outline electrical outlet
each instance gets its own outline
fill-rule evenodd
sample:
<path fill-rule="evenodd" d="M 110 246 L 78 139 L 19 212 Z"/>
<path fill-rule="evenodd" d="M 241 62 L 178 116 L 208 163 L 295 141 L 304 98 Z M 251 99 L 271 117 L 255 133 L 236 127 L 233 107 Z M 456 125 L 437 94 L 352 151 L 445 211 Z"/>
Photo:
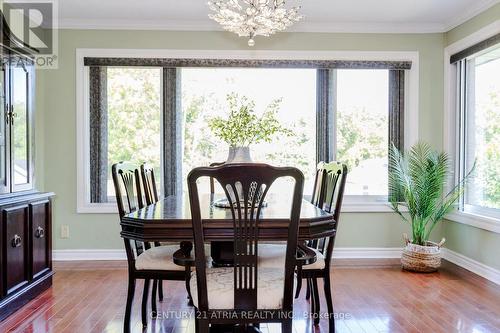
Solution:
<path fill-rule="evenodd" d="M 69 225 L 61 225 L 61 238 L 64 239 L 68 239 L 69 237 Z"/>

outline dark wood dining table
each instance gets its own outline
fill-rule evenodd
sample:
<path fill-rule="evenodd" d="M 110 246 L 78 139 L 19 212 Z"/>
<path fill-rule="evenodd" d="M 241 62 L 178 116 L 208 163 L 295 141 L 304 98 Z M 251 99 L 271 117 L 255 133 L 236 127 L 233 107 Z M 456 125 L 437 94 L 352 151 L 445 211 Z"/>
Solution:
<path fill-rule="evenodd" d="M 122 228 L 121 237 L 147 242 L 189 241 L 193 239 L 192 225 L 189 201 L 188 196 L 169 196 L 158 201 L 158 202 L 124 216 L 121 222 Z M 276 241 L 286 241 L 288 237 L 288 230 L 290 210 L 290 203 L 271 193 L 267 198 L 267 206 L 262 208 L 259 226 L 259 238 L 263 240 Z M 221 196 L 206 194 L 200 194 L 200 204 L 202 219 L 204 220 L 205 238 L 206 242 L 221 241 L 233 241 L 233 223 L 230 209 L 220 208 L 213 205 L 214 201 L 220 199 Z M 301 209 L 299 232 L 299 240 L 308 240 L 332 236 L 335 232 L 333 215 L 318 208 L 303 198 Z"/>
<path fill-rule="evenodd" d="M 122 237 L 144 242 L 166 242 L 177 241 L 186 243 L 193 240 L 192 223 L 188 196 L 169 196 L 158 201 L 158 202 L 124 216 L 121 221 L 122 229 L 121 233 Z M 232 264 L 233 246 L 233 223 L 230 209 L 215 207 L 214 202 L 221 199 L 223 195 L 205 194 L 200 194 L 200 208 L 205 230 L 205 241 L 211 243 L 211 256 L 214 265 L 226 266 Z M 264 241 L 286 241 L 288 237 L 288 230 L 290 214 L 290 202 L 270 193 L 266 199 L 267 205 L 262 210 L 259 225 L 259 238 Z M 318 208 L 304 198 L 301 207 L 299 231 L 299 241 L 315 239 L 332 236 L 335 232 L 335 223 L 333 215 Z M 189 245 L 187 252 L 192 251 Z"/>

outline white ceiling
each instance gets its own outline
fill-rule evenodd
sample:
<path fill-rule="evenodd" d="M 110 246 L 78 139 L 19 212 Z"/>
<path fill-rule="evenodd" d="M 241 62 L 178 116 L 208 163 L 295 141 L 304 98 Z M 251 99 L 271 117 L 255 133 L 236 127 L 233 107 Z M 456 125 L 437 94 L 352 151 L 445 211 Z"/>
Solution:
<path fill-rule="evenodd" d="M 301 4 L 305 20 L 293 27 L 292 31 L 323 32 L 392 32 L 396 33 L 413 32 L 442 32 L 447 31 L 499 2 L 500 0 L 300 0 L 287 0 L 290 5 Z M 59 0 L 59 28 L 94 29 L 154 29 L 177 30 L 220 30 L 219 26 L 206 17 L 209 11 L 205 0 Z"/>

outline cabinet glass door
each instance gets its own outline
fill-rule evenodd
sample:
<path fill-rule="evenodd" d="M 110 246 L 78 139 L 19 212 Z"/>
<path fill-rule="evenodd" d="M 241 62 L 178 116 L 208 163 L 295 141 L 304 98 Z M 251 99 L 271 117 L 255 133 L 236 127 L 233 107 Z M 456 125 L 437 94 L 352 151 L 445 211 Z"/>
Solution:
<path fill-rule="evenodd" d="M 4 49 L 0 48 L 0 58 L 1 62 L 0 67 L 0 193 L 6 193 L 10 192 L 10 184 L 8 170 L 7 157 L 9 153 L 8 150 L 8 126 L 7 122 L 8 104 L 8 54 L 4 53 Z"/>
<path fill-rule="evenodd" d="M 11 85 L 12 89 L 11 96 L 11 102 L 13 106 L 11 118 L 11 138 L 12 142 L 11 146 L 12 154 L 12 179 L 14 190 L 20 190 L 27 189 L 26 184 L 30 184 L 30 155 L 28 123 L 29 119 L 28 115 L 29 99 L 28 93 L 29 77 L 29 69 L 24 66 L 18 65 L 12 68 L 12 76 Z"/>

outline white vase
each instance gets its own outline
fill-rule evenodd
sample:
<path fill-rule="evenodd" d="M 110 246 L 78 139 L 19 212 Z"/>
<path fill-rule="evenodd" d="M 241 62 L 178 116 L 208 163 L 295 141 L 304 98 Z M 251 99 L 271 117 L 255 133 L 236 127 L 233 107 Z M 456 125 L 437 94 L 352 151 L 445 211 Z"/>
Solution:
<path fill-rule="evenodd" d="M 226 163 L 251 163 L 253 162 L 250 155 L 250 151 L 248 146 L 246 147 L 229 147 L 228 155 Z"/>

